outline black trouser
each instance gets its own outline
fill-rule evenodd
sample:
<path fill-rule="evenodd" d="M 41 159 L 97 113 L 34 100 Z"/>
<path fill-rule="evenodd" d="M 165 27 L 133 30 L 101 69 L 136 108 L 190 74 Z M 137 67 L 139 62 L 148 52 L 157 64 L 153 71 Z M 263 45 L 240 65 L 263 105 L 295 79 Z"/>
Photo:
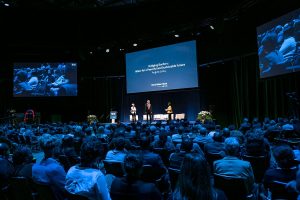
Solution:
<path fill-rule="evenodd" d="M 169 113 L 168 116 L 168 120 L 169 122 L 173 119 L 171 119 L 172 113 Z"/>
<path fill-rule="evenodd" d="M 135 122 L 136 122 L 136 113 L 131 114 L 132 116 L 132 121 Z"/>
<path fill-rule="evenodd" d="M 147 112 L 146 114 L 147 118 L 147 123 L 150 119 L 150 124 L 152 120 L 152 113 Z"/>

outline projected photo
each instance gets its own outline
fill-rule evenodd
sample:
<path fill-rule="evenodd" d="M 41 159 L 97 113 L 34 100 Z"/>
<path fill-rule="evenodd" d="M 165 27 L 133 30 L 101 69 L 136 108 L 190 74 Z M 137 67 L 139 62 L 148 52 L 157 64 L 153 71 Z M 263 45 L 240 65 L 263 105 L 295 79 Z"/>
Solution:
<path fill-rule="evenodd" d="M 13 92 L 13 97 L 18 97 L 57 96 L 77 96 L 77 63 L 15 63 L 14 66 Z"/>
<path fill-rule="evenodd" d="M 257 28 L 257 34 L 258 50 L 260 73 L 260 77 L 263 78 L 300 71 L 300 9 L 298 9 L 290 13 Z"/>
<path fill-rule="evenodd" d="M 196 52 L 196 41 L 189 41 L 171 45 L 155 48 L 140 51 L 126 54 L 126 71 L 127 89 L 127 93 L 133 93 L 155 91 L 169 90 L 189 88 L 193 88 L 198 87 L 197 59 Z"/>

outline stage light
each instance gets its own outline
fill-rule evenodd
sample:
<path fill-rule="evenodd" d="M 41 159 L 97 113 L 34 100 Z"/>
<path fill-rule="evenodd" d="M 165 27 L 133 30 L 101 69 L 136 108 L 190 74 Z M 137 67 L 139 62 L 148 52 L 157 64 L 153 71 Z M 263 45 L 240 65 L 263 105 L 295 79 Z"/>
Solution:
<path fill-rule="evenodd" d="M 210 25 L 210 27 L 213 31 L 214 30 L 214 26 Z"/>
<path fill-rule="evenodd" d="M 124 49 L 122 48 L 120 48 L 120 51 L 124 51 Z"/>
<path fill-rule="evenodd" d="M 179 34 L 175 34 L 174 37 L 178 38 L 179 36 Z"/>
<path fill-rule="evenodd" d="M 106 50 L 106 53 L 109 53 L 110 51 L 110 49 L 108 47 Z"/>
<path fill-rule="evenodd" d="M 133 45 L 135 48 L 138 44 L 137 43 L 133 43 Z"/>
<path fill-rule="evenodd" d="M 92 55 L 93 53 L 93 51 L 88 52 Z"/>
<path fill-rule="evenodd" d="M 8 7 L 11 6 L 7 3 L 5 3 L 4 6 Z"/>

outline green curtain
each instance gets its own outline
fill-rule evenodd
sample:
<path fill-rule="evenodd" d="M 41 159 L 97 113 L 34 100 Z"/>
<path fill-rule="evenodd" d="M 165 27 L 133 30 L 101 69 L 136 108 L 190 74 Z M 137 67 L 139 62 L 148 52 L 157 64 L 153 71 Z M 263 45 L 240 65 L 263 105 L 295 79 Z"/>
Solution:
<path fill-rule="evenodd" d="M 291 92 L 297 92 L 299 97 L 300 79 L 299 72 L 295 73 L 278 76 L 265 79 L 260 79 L 259 74 L 258 59 L 256 55 L 247 55 L 249 56 L 244 56 L 239 59 L 234 60 L 232 65 L 230 86 L 232 102 L 232 120 L 235 125 L 239 125 L 244 117 L 252 118 L 257 116 L 261 121 L 265 117 L 269 117 L 273 119 L 279 117 L 289 117 L 289 105 L 286 93 Z"/>

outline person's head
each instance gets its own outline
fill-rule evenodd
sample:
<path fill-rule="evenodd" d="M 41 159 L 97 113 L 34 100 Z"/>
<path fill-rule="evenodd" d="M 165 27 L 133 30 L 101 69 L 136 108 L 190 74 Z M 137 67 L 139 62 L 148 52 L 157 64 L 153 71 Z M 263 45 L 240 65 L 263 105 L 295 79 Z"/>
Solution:
<path fill-rule="evenodd" d="M 120 138 L 117 138 L 115 145 L 116 150 L 120 150 L 118 151 L 124 150 L 125 146 L 125 139 L 122 137 L 118 137 Z"/>
<path fill-rule="evenodd" d="M 235 137 L 230 137 L 226 139 L 224 143 L 225 143 L 225 146 L 226 154 L 230 156 L 237 156 L 239 152 L 240 148 L 240 145 L 238 139 Z"/>
<path fill-rule="evenodd" d="M 294 161 L 294 155 L 293 151 L 290 146 L 284 145 L 280 145 L 282 146 L 275 147 L 273 151 L 273 154 L 277 163 L 279 167 L 286 169 L 291 167 L 295 164 Z"/>
<path fill-rule="evenodd" d="M 159 139 L 162 145 L 164 145 L 167 141 L 168 136 L 166 132 L 165 131 L 161 131 L 159 134 Z"/>
<path fill-rule="evenodd" d="M 135 105 L 135 103 L 130 104 L 134 107 Z"/>
<path fill-rule="evenodd" d="M 62 146 L 63 148 L 70 147 L 74 147 L 74 137 L 70 135 L 65 135 L 62 140 Z"/>
<path fill-rule="evenodd" d="M 22 146 L 17 148 L 13 155 L 13 163 L 15 166 L 18 165 L 32 163 L 33 159 L 33 155 L 30 149 L 31 148 L 29 148 L 25 146 Z"/>
<path fill-rule="evenodd" d="M 168 102 L 168 106 L 171 106 L 171 102 Z"/>
<path fill-rule="evenodd" d="M 205 158 L 203 155 L 194 153 L 190 153 L 185 156 L 181 167 L 181 171 L 179 176 L 178 179 L 178 184 L 177 186 L 180 192 L 180 193 L 184 199 L 213 199 L 209 167 Z"/>
<path fill-rule="evenodd" d="M 216 131 L 213 136 L 213 140 L 216 142 L 223 142 L 223 136 L 222 132 Z"/>
<path fill-rule="evenodd" d="M 150 100 L 147 100 L 148 105 L 150 102 Z"/>
<path fill-rule="evenodd" d="M 192 139 L 191 139 L 187 137 L 186 137 L 184 138 L 183 138 L 180 149 L 183 151 L 187 152 L 191 152 L 193 147 L 193 143 Z"/>
<path fill-rule="evenodd" d="M 207 129 L 205 127 L 201 127 L 200 129 L 200 133 L 202 136 L 206 136 L 207 134 Z"/>
<path fill-rule="evenodd" d="M 96 139 L 92 138 L 88 138 L 82 143 L 80 153 L 81 166 L 84 167 L 94 167 L 96 162 L 102 155 L 102 145 L 100 141 Z"/>
<path fill-rule="evenodd" d="M 49 158 L 53 156 L 53 151 L 56 146 L 56 139 L 52 136 L 49 134 L 43 134 L 41 138 L 39 140 L 41 149 L 43 150 L 45 158 Z"/>
<path fill-rule="evenodd" d="M 249 132 L 247 134 L 245 145 L 247 153 L 247 154 L 257 156 L 259 156 L 265 153 L 266 147 L 264 140 L 264 138 L 263 134 L 259 134 L 259 131 L 255 130 L 257 131 Z"/>
<path fill-rule="evenodd" d="M 230 137 L 230 129 L 228 128 L 224 128 L 223 131 L 223 137 L 226 138 Z"/>
<path fill-rule="evenodd" d="M 140 145 L 142 149 L 146 150 L 150 148 L 150 138 L 146 136 L 142 136 L 140 141 Z"/>
<path fill-rule="evenodd" d="M 124 169 L 126 173 L 127 177 L 127 178 L 132 179 L 138 179 L 140 176 L 142 169 L 143 163 L 141 159 L 137 155 L 133 154 L 129 154 L 125 157 L 124 162 Z"/>

